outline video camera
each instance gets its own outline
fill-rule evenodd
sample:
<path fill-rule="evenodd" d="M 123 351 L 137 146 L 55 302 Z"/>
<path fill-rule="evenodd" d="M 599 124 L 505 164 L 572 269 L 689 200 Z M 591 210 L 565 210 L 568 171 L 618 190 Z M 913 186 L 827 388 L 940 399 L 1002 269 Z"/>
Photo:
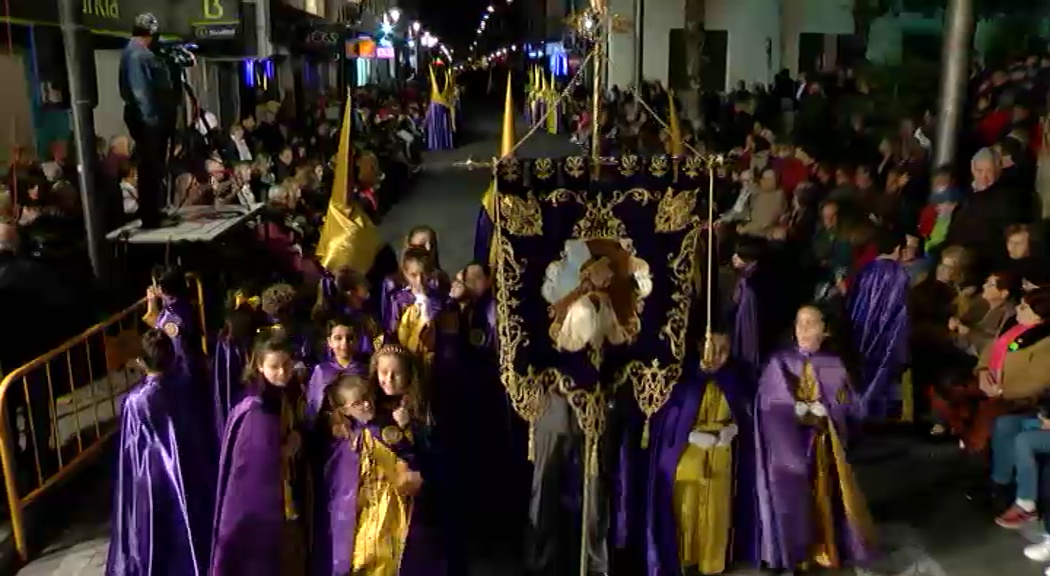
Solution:
<path fill-rule="evenodd" d="M 196 55 L 192 52 L 199 47 L 195 44 L 184 42 L 157 42 L 155 54 L 172 68 L 186 69 L 195 66 L 196 62 Z"/>

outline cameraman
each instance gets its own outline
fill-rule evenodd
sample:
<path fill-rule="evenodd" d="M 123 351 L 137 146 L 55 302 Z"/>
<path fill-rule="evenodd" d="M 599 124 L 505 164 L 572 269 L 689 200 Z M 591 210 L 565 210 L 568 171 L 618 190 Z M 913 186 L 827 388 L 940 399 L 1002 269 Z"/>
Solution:
<path fill-rule="evenodd" d="M 163 179 L 168 140 L 169 118 L 174 112 L 167 110 L 172 84 L 168 68 L 152 50 L 159 31 L 159 23 L 151 13 L 137 15 L 132 30 L 132 36 L 121 56 L 119 79 L 120 94 L 125 103 L 124 118 L 129 133 L 135 144 L 135 152 L 138 159 L 138 215 L 141 220 L 141 227 L 145 229 L 161 227 L 161 209 L 164 203 Z"/>

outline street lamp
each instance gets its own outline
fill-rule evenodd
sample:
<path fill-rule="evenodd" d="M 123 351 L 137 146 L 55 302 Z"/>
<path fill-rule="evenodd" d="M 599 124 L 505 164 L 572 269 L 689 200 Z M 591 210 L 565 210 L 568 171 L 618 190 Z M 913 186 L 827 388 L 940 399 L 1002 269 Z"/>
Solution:
<path fill-rule="evenodd" d="M 494 12 L 494 7 L 491 5 L 490 4 L 487 8 L 487 11 L 490 13 Z"/>
<path fill-rule="evenodd" d="M 412 24 L 412 30 L 417 33 L 421 30 L 421 25 L 419 21 L 414 21 Z"/>
<path fill-rule="evenodd" d="M 399 8 L 395 7 L 389 10 L 388 12 L 390 16 L 391 21 L 395 24 L 398 22 L 401 16 L 401 12 Z"/>

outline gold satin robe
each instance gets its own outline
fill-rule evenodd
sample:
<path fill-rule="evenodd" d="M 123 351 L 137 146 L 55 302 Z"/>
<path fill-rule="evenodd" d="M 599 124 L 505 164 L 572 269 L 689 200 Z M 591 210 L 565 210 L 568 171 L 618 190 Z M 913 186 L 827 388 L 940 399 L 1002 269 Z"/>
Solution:
<path fill-rule="evenodd" d="M 360 478 L 358 492 L 358 521 L 353 546 L 351 575 L 356 576 L 397 576 L 410 524 L 412 499 L 401 494 L 396 488 L 396 480 L 398 476 L 398 458 L 392 450 L 366 430 L 357 437 L 360 449 Z"/>
<path fill-rule="evenodd" d="M 732 446 L 699 447 L 687 443 L 676 470 L 673 491 L 673 505 L 677 520 L 680 562 L 683 567 L 697 567 L 702 574 L 719 574 L 726 570 L 727 552 L 731 538 L 732 503 L 734 492 Z M 693 431 L 717 435 L 721 429 L 733 423 L 731 410 L 721 389 L 713 382 L 709 382 L 704 392 Z"/>
<path fill-rule="evenodd" d="M 432 332 L 428 329 L 435 318 L 428 322 L 424 322 L 419 306 L 413 303 L 407 306 L 402 310 L 397 329 L 397 338 L 399 343 L 422 360 L 424 367 L 428 367 L 433 359 Z"/>

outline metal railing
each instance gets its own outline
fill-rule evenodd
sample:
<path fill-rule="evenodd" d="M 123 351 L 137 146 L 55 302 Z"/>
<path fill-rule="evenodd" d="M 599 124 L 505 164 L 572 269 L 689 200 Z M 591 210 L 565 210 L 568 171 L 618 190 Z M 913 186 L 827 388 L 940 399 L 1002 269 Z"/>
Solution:
<path fill-rule="evenodd" d="M 140 320 L 148 305 L 144 297 L 131 306 L 95 325 L 65 343 L 6 375 L 0 383 L 0 455 L 15 547 L 22 561 L 29 560 L 29 544 L 26 531 L 25 509 L 43 495 L 72 476 L 101 453 L 105 442 L 116 430 L 123 397 L 139 382 L 142 373 L 132 365 L 140 350 L 141 334 L 150 327 Z M 189 274 L 188 279 L 196 285 L 195 293 L 201 324 L 204 328 L 203 288 L 198 277 Z"/>

